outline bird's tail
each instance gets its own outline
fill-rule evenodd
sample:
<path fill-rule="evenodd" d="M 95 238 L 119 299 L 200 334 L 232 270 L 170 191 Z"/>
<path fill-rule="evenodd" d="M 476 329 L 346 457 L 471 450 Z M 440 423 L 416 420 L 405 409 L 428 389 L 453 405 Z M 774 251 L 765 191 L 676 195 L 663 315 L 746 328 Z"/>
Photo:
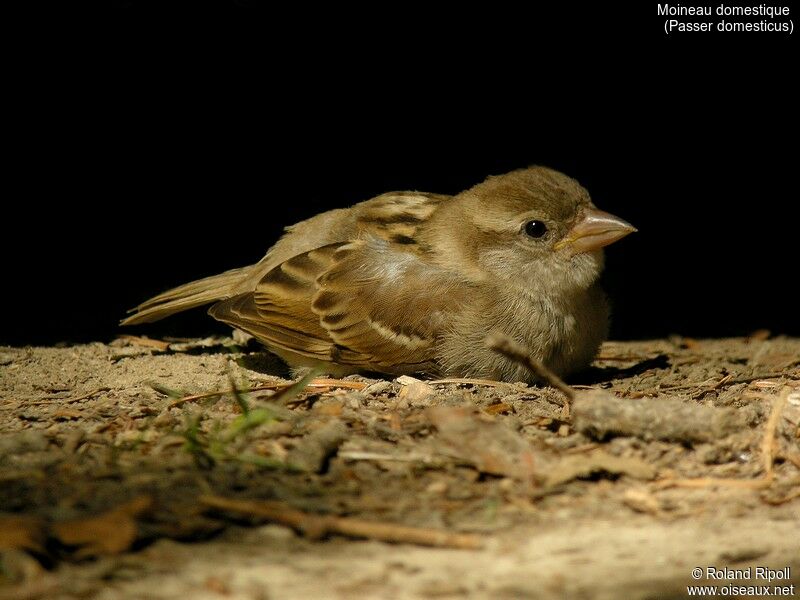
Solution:
<path fill-rule="evenodd" d="M 246 268 L 238 268 L 213 276 L 191 282 L 167 291 L 150 299 L 129 311 L 131 315 L 121 321 L 121 325 L 130 325 L 156 321 L 176 313 L 230 297 L 236 284 L 240 283 L 245 275 Z"/>

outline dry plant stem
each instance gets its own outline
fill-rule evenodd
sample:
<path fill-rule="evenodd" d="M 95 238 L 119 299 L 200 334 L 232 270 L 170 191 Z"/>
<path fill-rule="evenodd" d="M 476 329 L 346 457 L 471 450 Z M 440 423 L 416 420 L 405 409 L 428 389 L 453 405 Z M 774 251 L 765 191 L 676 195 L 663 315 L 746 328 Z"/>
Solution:
<path fill-rule="evenodd" d="M 190 395 L 179 398 L 173 401 L 168 405 L 171 407 L 181 406 L 182 404 L 199 400 L 222 396 L 231 392 L 228 390 L 224 390 Z M 253 391 L 274 390 L 283 387 L 289 387 L 285 384 L 266 384 L 264 385 L 256 386 L 248 389 L 248 392 Z"/>
<path fill-rule="evenodd" d="M 796 452 L 785 452 L 783 456 L 787 460 L 800 469 L 800 453 Z"/>
<path fill-rule="evenodd" d="M 701 389 L 716 390 L 726 386 L 744 383 L 750 383 L 757 380 L 764 379 L 773 379 L 785 377 L 789 379 L 797 379 L 798 375 L 782 372 L 784 373 L 768 373 L 750 376 L 727 379 L 728 375 L 712 386 L 705 387 L 701 387 L 696 383 L 684 384 L 672 386 L 664 386 L 657 389 L 649 390 L 643 393 L 654 393 L 696 388 Z"/>
<path fill-rule="evenodd" d="M 200 503 L 213 508 L 258 516 L 290 527 L 313 539 L 318 539 L 332 533 L 351 537 L 372 539 L 394 543 L 407 543 L 428 546 L 462 549 L 480 549 L 484 543 L 478 536 L 467 534 L 457 534 L 442 530 L 411 527 L 344 517 L 314 515 L 290 507 L 279 502 L 235 500 L 211 495 L 206 495 L 199 498 Z"/>
<path fill-rule="evenodd" d="M 444 384 L 476 385 L 491 387 L 514 387 L 513 385 L 506 382 L 482 379 L 460 378 L 448 378 L 444 379 L 433 380 L 425 382 L 431 385 Z"/>
<path fill-rule="evenodd" d="M 327 378 L 316 378 L 306 386 L 310 388 L 323 387 L 333 387 L 357 390 L 365 389 L 369 384 L 359 381 L 346 380 Z"/>
<path fill-rule="evenodd" d="M 529 370 L 549 385 L 559 390 L 567 397 L 563 409 L 562 416 L 565 420 L 569 418 L 571 401 L 575 398 L 575 391 L 556 375 L 532 356 L 530 352 L 519 344 L 505 335 L 496 332 L 489 335 L 485 342 L 489 348 L 520 364 Z"/>
<path fill-rule="evenodd" d="M 793 500 L 800 497 L 800 489 L 798 489 L 785 496 L 781 498 L 775 499 L 765 499 L 768 503 L 776 505 L 784 504 Z"/>
<path fill-rule="evenodd" d="M 712 478 L 670 479 L 657 481 L 653 484 L 654 489 L 659 490 L 670 488 L 683 488 L 696 489 L 712 487 L 723 487 L 743 489 L 751 489 L 755 490 L 768 488 L 772 482 L 772 478 L 762 478 L 750 480 L 740 479 Z"/>
<path fill-rule="evenodd" d="M 544 380 L 547 384 L 560 390 L 569 400 L 573 399 L 575 394 L 573 389 L 540 362 L 532 357 L 531 353 L 522 346 L 511 339 L 501 334 L 496 333 L 488 336 L 486 342 L 489 348 L 511 359 L 527 368 L 538 377 Z"/>
<path fill-rule="evenodd" d="M 433 457 L 419 454 L 397 455 L 393 455 L 384 453 L 360 451 L 343 451 L 336 454 L 341 459 L 354 461 L 363 460 L 386 461 L 409 462 L 416 462 L 429 463 L 433 462 Z"/>
<path fill-rule="evenodd" d="M 776 454 L 777 446 L 776 434 L 781 415 L 792 390 L 787 386 L 779 396 L 772 402 L 772 410 L 765 426 L 766 430 L 761 447 L 765 476 L 771 479 L 773 475 L 774 458 Z"/>
<path fill-rule="evenodd" d="M 749 489 L 762 489 L 767 488 L 772 484 L 774 477 L 774 460 L 777 446 L 776 439 L 777 427 L 784 407 L 792 390 L 787 386 L 779 396 L 774 399 L 771 413 L 765 425 L 765 430 L 761 445 L 762 458 L 764 467 L 764 475 L 758 479 L 748 480 L 719 478 L 669 479 L 655 482 L 656 489 L 663 489 L 673 487 L 687 488 L 726 487 Z"/>
<path fill-rule="evenodd" d="M 647 356 L 636 355 L 632 354 L 626 355 L 617 355 L 603 354 L 601 353 L 595 357 L 595 361 L 619 361 L 623 362 L 642 361 L 647 360 Z"/>
<path fill-rule="evenodd" d="M 306 386 L 306 389 L 334 387 L 358 390 L 363 389 L 368 385 L 362 382 L 322 378 L 315 379 Z M 230 390 L 217 391 L 190 395 L 177 399 L 170 403 L 169 407 L 174 407 L 189 402 L 221 396 L 230 393 Z M 288 388 L 295 384 L 273 383 L 256 386 L 240 390 L 247 393 L 255 391 L 280 390 Z"/>
<path fill-rule="evenodd" d="M 58 403 L 73 403 L 88 399 L 102 392 L 110 391 L 110 388 L 106 387 L 100 387 L 90 392 L 80 396 L 72 398 L 54 398 L 50 400 L 44 400 L 26 403 L 26 406 L 48 405 Z"/>

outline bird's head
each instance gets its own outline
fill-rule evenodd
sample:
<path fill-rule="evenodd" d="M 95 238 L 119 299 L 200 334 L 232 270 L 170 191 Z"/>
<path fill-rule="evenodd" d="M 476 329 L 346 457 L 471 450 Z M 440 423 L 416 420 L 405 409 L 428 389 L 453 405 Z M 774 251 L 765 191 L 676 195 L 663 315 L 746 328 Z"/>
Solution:
<path fill-rule="evenodd" d="M 549 168 L 534 166 L 489 178 L 455 197 L 452 206 L 457 212 L 451 216 L 463 225 L 458 246 L 463 256 L 478 269 L 529 289 L 556 292 L 587 288 L 597 280 L 603 268 L 603 247 L 637 230 L 624 220 L 596 208 L 585 189 L 573 179 Z"/>

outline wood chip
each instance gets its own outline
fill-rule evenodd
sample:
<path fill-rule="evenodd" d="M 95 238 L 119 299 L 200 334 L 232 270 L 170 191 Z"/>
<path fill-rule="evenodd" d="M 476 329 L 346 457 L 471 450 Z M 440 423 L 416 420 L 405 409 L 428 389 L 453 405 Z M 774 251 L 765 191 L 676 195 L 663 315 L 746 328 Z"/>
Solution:
<path fill-rule="evenodd" d="M 659 440 L 687 443 L 713 441 L 746 428 L 748 417 L 743 411 L 730 408 L 717 408 L 670 399 L 642 399 L 638 400 L 620 399 L 601 390 L 580 393 L 575 399 L 573 408 L 574 426 L 581 433 L 600 440 L 616 435 L 637 437 L 646 441 Z"/>
<path fill-rule="evenodd" d="M 660 505 L 656 497 L 650 491 L 645 488 L 633 488 L 625 491 L 622 496 L 623 503 L 634 511 L 647 514 L 655 515 L 660 512 Z"/>
<path fill-rule="evenodd" d="M 431 398 L 435 395 L 435 388 L 422 381 L 413 381 L 415 382 L 403 386 L 399 393 L 399 398 L 407 401 L 412 406 L 429 406 Z"/>
<path fill-rule="evenodd" d="M 96 516 L 57 523 L 52 527 L 52 532 L 61 543 L 68 546 L 79 546 L 74 557 L 83 558 L 93 556 L 118 554 L 128 550 L 136 539 L 138 532 L 135 518 L 152 507 L 154 499 L 147 495 L 142 495 L 118 507 Z"/>
<path fill-rule="evenodd" d="M 402 375 L 396 379 L 396 382 L 401 385 L 406 386 L 411 385 L 415 383 L 421 383 L 421 380 L 411 376 L 407 375 Z"/>

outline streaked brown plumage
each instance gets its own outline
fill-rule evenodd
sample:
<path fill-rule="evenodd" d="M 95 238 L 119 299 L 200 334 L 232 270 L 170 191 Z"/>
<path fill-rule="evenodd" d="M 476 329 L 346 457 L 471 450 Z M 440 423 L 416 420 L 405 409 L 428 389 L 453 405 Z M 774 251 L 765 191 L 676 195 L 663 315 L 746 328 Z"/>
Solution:
<path fill-rule="evenodd" d="M 605 298 L 596 283 L 603 266 L 602 247 L 635 230 L 628 223 L 595 209 L 586 191 L 570 177 L 543 167 L 532 167 L 493 177 L 455 196 L 410 192 L 390 192 L 345 209 L 331 210 L 290 227 L 259 263 L 180 286 L 141 304 L 122 324 L 144 323 L 214 301 L 209 314 L 251 334 L 294 367 L 323 363 L 335 374 L 367 371 L 484 377 L 510 381 L 529 380 L 531 376 L 519 366 L 485 347 L 484 339 L 491 330 L 504 332 L 533 350 L 538 359 L 562 376 L 588 366 L 607 333 L 608 312 Z"/>

